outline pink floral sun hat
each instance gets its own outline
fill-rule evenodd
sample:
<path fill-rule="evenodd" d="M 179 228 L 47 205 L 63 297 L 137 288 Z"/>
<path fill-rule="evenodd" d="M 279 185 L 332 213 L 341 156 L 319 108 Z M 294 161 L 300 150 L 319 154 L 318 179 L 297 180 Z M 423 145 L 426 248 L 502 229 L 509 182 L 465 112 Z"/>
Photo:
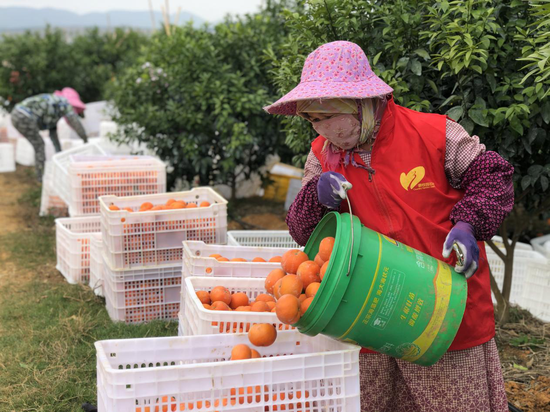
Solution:
<path fill-rule="evenodd" d="M 363 50 L 355 43 L 344 41 L 336 41 L 320 46 L 307 57 L 302 72 L 300 83 L 292 90 L 276 102 L 263 108 L 270 114 L 291 115 L 296 115 L 296 100 L 343 98 L 360 99 L 382 96 L 393 92 L 392 88 L 374 74 Z"/>
<path fill-rule="evenodd" d="M 86 106 L 81 100 L 79 95 L 77 91 L 70 87 L 66 87 L 59 91 L 55 91 L 53 95 L 60 96 L 66 98 L 71 105 L 76 109 L 85 110 Z"/>

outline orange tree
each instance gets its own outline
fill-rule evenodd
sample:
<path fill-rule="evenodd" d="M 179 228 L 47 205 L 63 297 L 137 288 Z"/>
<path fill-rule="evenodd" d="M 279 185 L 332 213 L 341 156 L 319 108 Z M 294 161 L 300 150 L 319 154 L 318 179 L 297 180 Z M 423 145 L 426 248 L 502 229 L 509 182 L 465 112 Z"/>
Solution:
<path fill-rule="evenodd" d="M 187 182 L 208 185 L 221 183 L 230 185 L 234 197 L 237 180 L 247 178 L 265 164 L 267 154 L 277 153 L 284 158 L 285 152 L 279 119 L 265 113 L 261 108 L 275 97 L 275 90 L 269 81 L 270 63 L 264 58 L 264 50 L 275 47 L 285 36 L 284 22 L 281 16 L 279 3 L 269 1 L 260 13 L 227 20 L 212 27 L 195 28 L 191 25 L 173 29 L 170 36 L 160 32 L 154 36 L 141 61 L 116 80 L 112 92 L 118 113 L 116 120 L 122 127 L 121 139 L 143 141 L 170 165 L 169 183 L 171 187 L 179 177 Z"/>
<path fill-rule="evenodd" d="M 275 67 L 273 75 L 280 94 L 287 92 L 298 82 L 305 57 L 319 45 L 336 40 L 348 40 L 359 44 L 366 52 L 376 73 L 394 88 L 394 95 L 398 103 L 416 110 L 445 113 L 460 123 L 470 133 L 477 134 L 489 150 L 495 150 L 515 166 L 514 181 L 516 200 L 513 212 L 499 230 L 505 241 L 505 250 L 498 249 L 490 240 L 488 245 L 505 261 L 505 274 L 502 290 L 498 289 L 493 278 L 492 286 L 499 303 L 497 311 L 502 321 L 507 321 L 515 245 L 533 220 L 550 209 L 549 183 L 550 175 L 550 138 L 548 132 L 550 121 L 550 103 L 547 90 L 550 82 L 547 51 L 538 39 L 546 27 L 536 26 L 545 8 L 531 10 L 528 2 L 517 0 L 467 0 L 463 1 L 399 0 L 373 1 L 333 0 L 313 1 L 308 2 L 304 13 L 286 12 L 287 26 L 290 31 L 281 56 L 270 55 Z M 300 118 L 283 119 L 288 145 L 297 153 L 296 162 L 304 161 L 313 134 L 310 127 Z"/>

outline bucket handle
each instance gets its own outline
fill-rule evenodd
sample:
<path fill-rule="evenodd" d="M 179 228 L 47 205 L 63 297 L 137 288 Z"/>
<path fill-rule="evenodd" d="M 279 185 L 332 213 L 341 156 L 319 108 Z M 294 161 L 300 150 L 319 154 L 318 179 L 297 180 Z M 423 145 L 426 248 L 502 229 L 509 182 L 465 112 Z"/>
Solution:
<path fill-rule="evenodd" d="M 347 200 L 350 218 L 351 228 L 351 239 L 350 252 L 349 256 L 347 276 L 349 277 L 351 270 L 352 257 L 353 253 L 354 245 L 354 233 L 353 216 L 351 204 L 348 196 L 346 196 L 346 200 Z"/>

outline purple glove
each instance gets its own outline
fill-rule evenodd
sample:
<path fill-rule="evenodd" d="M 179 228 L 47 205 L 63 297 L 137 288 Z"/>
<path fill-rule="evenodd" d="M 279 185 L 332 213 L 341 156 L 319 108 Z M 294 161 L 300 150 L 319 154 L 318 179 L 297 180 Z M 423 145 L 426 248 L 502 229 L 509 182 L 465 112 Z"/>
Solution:
<path fill-rule="evenodd" d="M 339 209 L 342 200 L 346 198 L 346 194 L 347 190 L 351 189 L 352 185 L 339 173 L 330 171 L 322 173 L 317 184 L 317 193 L 319 202 L 330 209 Z"/>
<path fill-rule="evenodd" d="M 448 258 L 453 250 L 453 245 L 455 242 L 462 252 L 463 254 L 463 264 L 461 264 L 459 260 L 455 266 L 456 272 L 465 274 L 466 279 L 469 279 L 476 271 L 478 267 L 479 255 L 479 248 L 475 239 L 473 226 L 467 223 L 460 221 L 458 221 L 448 234 L 444 244 L 443 253 L 443 257 Z"/>

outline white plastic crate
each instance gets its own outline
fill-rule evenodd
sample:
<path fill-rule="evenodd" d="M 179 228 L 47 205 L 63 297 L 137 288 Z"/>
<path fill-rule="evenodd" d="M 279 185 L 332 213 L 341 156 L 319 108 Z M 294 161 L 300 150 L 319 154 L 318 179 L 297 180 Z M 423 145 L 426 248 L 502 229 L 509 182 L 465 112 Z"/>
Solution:
<path fill-rule="evenodd" d="M 93 233 L 90 239 L 90 273 L 89 286 L 97 296 L 104 296 L 103 291 L 103 269 L 104 271 L 102 253 L 103 244 L 101 236 L 101 233 Z"/>
<path fill-rule="evenodd" d="M 517 242 L 515 248 L 517 250 L 523 250 L 532 251 L 533 249 L 532 245 L 531 245 L 527 243 Z M 498 248 L 504 249 L 504 245 L 502 237 L 498 236 L 493 236 L 491 240 L 493 241 Z M 510 245 L 512 242 L 509 238 L 508 241 Z"/>
<path fill-rule="evenodd" d="M 268 261 L 271 257 L 281 256 L 290 249 L 284 248 L 247 247 L 224 245 L 215 245 L 209 244 L 199 241 L 183 241 L 183 270 L 184 276 L 205 276 L 228 277 L 250 277 L 265 278 L 274 269 L 282 267 L 280 262 L 251 262 L 256 257 L 260 257 Z M 219 254 L 229 259 L 238 258 L 242 258 L 247 260 L 247 262 L 221 262 L 209 256 L 213 254 Z"/>
<path fill-rule="evenodd" d="M 521 305 L 536 317 L 545 322 L 550 322 L 550 265 L 533 261 L 527 262 L 527 274 L 523 284 L 522 299 Z"/>
<path fill-rule="evenodd" d="M 288 231 L 280 230 L 271 231 L 267 230 L 261 230 L 257 231 L 228 231 L 228 245 L 239 246 L 273 247 L 285 248 L 289 249 L 296 248 L 301 248 L 292 238 Z"/>
<path fill-rule="evenodd" d="M 520 250 L 515 250 L 513 267 L 512 282 L 510 297 L 510 302 L 517 304 L 522 305 L 522 291 L 528 271 L 528 266 L 529 262 L 537 262 L 543 264 L 547 264 L 547 259 L 538 252 L 532 250 L 518 249 Z M 492 273 L 501 291 L 504 280 L 504 263 L 500 257 L 488 246 L 486 244 L 486 250 L 488 262 Z M 493 301 L 496 302 L 496 301 L 493 296 Z"/>
<path fill-rule="evenodd" d="M 51 161 L 46 161 L 44 169 L 41 194 L 41 201 L 39 215 L 42 216 L 50 215 L 59 216 L 66 216 L 68 212 L 68 205 L 57 195 L 53 186 L 53 166 Z"/>
<path fill-rule="evenodd" d="M 542 254 L 546 257 L 550 259 L 550 235 L 546 235 L 531 239 L 531 244 L 536 251 Z"/>
<path fill-rule="evenodd" d="M 158 319 L 163 320 L 176 319 L 180 308 L 181 276 L 181 265 L 169 265 L 136 269 L 112 269 L 104 259 L 103 264 L 103 292 L 105 296 L 108 313 L 113 321 L 122 321 L 128 323 L 140 323 Z"/>
<path fill-rule="evenodd" d="M 98 197 L 103 195 L 132 196 L 162 193 L 166 191 L 166 165 L 157 158 L 146 156 L 76 155 L 71 157 L 71 162 L 69 166 L 70 194 L 69 211 L 72 216 L 99 214 L 99 202 Z"/>
<path fill-rule="evenodd" d="M 360 412 L 359 357 L 359 346 L 343 343 L 324 336 L 311 337 L 292 331 L 280 332 L 273 346 L 258 349 L 263 358 L 246 360 L 229 361 L 231 349 L 238 344 L 249 344 L 247 334 L 229 334 L 181 337 L 154 338 L 100 341 L 95 343 L 97 354 L 97 370 L 98 412 L 139 412 L 197 410 L 205 412 L 224 411 L 247 412 L 258 412 L 282 410 L 318 412 Z M 238 396 L 241 387 L 246 392 L 249 386 L 256 396 Z"/>
<path fill-rule="evenodd" d="M 14 148 L 12 144 L 8 143 L 0 143 L 0 173 L 9 172 L 13 172 L 16 170 Z"/>
<path fill-rule="evenodd" d="M 232 333 L 247 332 L 252 325 L 258 323 L 267 323 L 272 324 L 279 330 L 290 330 L 291 326 L 281 323 L 274 312 L 214 311 L 205 309 L 196 295 L 197 291 L 209 291 L 218 286 L 226 287 L 231 293 L 244 292 L 252 303 L 259 294 L 265 293 L 265 279 L 238 278 L 189 277 L 184 279 L 185 286 L 182 290 L 182 295 L 186 294 L 182 304 L 180 320 L 184 325 L 181 329 L 189 335 L 202 335 L 222 333 Z"/>
<path fill-rule="evenodd" d="M 91 217 L 71 218 L 59 218 L 55 220 L 56 226 L 57 268 L 70 284 L 83 283 L 88 283 L 89 279 L 90 263 L 90 240 L 92 233 L 100 233 L 100 221 L 99 216 L 89 216 Z"/>
<path fill-rule="evenodd" d="M 76 155 L 106 155 L 105 151 L 98 145 L 94 143 L 88 143 L 64 151 L 56 154 L 52 157 L 53 169 L 53 183 L 56 191 L 63 200 L 69 205 L 71 201 L 71 187 L 69 169 L 71 161 L 71 156 Z"/>
<path fill-rule="evenodd" d="M 199 187 L 186 192 L 167 193 L 154 195 L 127 197 L 101 196 L 100 201 L 102 231 L 106 257 L 111 267 L 118 269 L 160 265 L 170 263 L 182 265 L 182 240 L 196 240 L 217 244 L 226 243 L 227 227 L 227 201 L 209 187 Z M 200 203 L 207 200 L 211 205 L 207 207 L 181 209 L 138 211 L 142 203 L 149 202 L 155 205 L 164 205 L 169 199 L 182 200 L 188 203 Z M 130 208 L 136 212 L 129 212 L 125 210 L 112 211 L 108 208 L 112 203 L 121 209 Z"/>

